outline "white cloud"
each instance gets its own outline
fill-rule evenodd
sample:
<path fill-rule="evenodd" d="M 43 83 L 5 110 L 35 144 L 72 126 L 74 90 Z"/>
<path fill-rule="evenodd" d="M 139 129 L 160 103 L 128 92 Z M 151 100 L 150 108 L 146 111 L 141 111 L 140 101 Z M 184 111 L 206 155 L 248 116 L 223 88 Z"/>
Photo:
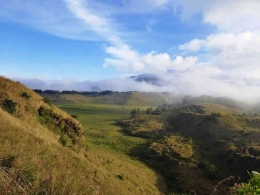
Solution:
<path fill-rule="evenodd" d="M 179 47 L 182 51 L 189 52 L 203 52 L 208 56 L 209 60 L 212 65 L 217 66 L 223 69 L 231 70 L 231 69 L 235 70 L 239 67 L 243 67 L 246 69 L 253 71 L 259 69 L 260 65 L 260 33 L 247 31 L 242 33 L 231 33 L 225 34 L 221 33 L 212 35 L 203 40 L 193 40 Z"/>
<path fill-rule="evenodd" d="M 166 72 L 167 70 L 184 71 L 192 67 L 196 64 L 197 60 L 197 57 L 190 56 L 183 58 L 182 56 L 178 56 L 174 59 L 171 59 L 170 55 L 167 53 L 162 53 L 156 54 L 155 52 L 151 52 L 147 54 L 141 55 L 131 50 L 127 45 L 123 45 L 122 47 L 108 47 L 106 50 L 107 53 L 111 54 L 113 58 L 109 58 L 105 59 L 104 67 L 113 66 L 120 70 L 129 71 L 150 71 L 148 72 L 161 71 Z"/>
<path fill-rule="evenodd" d="M 3 0 L 0 0 L 0 18 L 5 20 L 23 24 L 24 25 L 58 36 L 71 39 L 86 40 L 100 40 L 102 37 L 91 31 L 90 27 L 83 23 L 82 21 L 76 20 L 72 13 L 68 10 L 66 5 L 64 1 L 56 0 L 50 0 L 40 1 L 36 0 L 24 1 L 11 0 L 7 1 Z"/>
<path fill-rule="evenodd" d="M 203 22 L 217 26 L 221 30 L 237 32 L 241 31 L 250 30 L 260 29 L 260 25 L 259 21 L 260 17 L 260 13 L 259 9 L 260 5 L 260 0 L 206 0 L 208 1 L 202 0 L 185 0 L 187 1 L 179 0 L 174 0 L 173 6 L 175 10 L 178 6 L 182 6 L 182 16 L 183 20 L 187 20 L 191 19 L 194 14 L 203 14 Z"/>
<path fill-rule="evenodd" d="M 117 34 L 118 33 L 115 26 L 113 22 L 102 16 L 97 13 L 93 13 L 89 10 L 87 6 L 88 6 L 87 2 L 82 0 L 65 0 L 63 1 L 67 3 L 69 9 L 74 15 L 76 17 L 79 19 L 84 21 L 86 25 L 88 25 L 91 30 L 95 32 L 101 36 L 105 38 L 105 40 L 111 42 L 109 43 L 118 44 L 122 44 L 122 42 L 120 38 Z"/>
<path fill-rule="evenodd" d="M 124 59 L 128 61 L 134 61 L 138 59 L 139 57 L 138 53 L 132 50 L 128 45 L 124 44 L 125 45 L 116 46 L 118 47 L 114 46 L 110 46 L 106 48 L 106 53 L 110 54 L 111 55 L 115 58 L 120 58 Z"/>
<path fill-rule="evenodd" d="M 108 89 L 117 90 L 172 91 L 177 93 L 197 95 L 206 94 L 221 96 L 229 95 L 235 97 L 240 93 L 244 99 L 249 99 L 253 97 L 259 97 L 260 93 L 258 89 L 260 81 L 260 25 L 259 21 L 260 17 L 260 0 L 206 0 L 134 0 L 124 1 L 124 8 L 121 14 L 130 12 L 139 13 L 150 13 L 156 10 L 164 10 L 171 2 L 175 7 L 182 6 L 182 20 L 188 20 L 196 14 L 201 14 L 203 22 L 217 27 L 218 31 L 214 34 L 208 36 L 203 39 L 194 39 L 179 46 L 179 53 L 171 55 L 165 52 L 158 53 L 154 52 L 144 53 L 137 52 L 133 47 L 126 43 L 122 37 L 116 21 L 111 18 L 114 10 L 105 12 L 106 6 L 102 7 L 102 3 L 96 7 L 89 4 L 94 1 L 74 0 L 65 0 L 61 1 L 55 0 L 37 1 L 39 0 L 21 1 L 12 0 L 8 1 L 0 0 L 0 15 L 10 20 L 19 22 L 58 36 L 87 40 L 91 40 L 96 39 L 106 41 L 109 46 L 105 47 L 105 52 L 109 55 L 104 61 L 103 67 L 113 67 L 126 72 L 154 72 L 161 76 L 168 85 L 161 87 L 152 86 L 144 83 L 136 85 L 135 81 L 122 79 L 106 80 L 94 82 L 89 81 L 83 82 L 70 81 L 69 84 L 64 81 L 46 82 L 38 81 L 39 85 L 50 88 L 89 90 L 93 87 L 98 87 L 102 90 Z M 174 74 L 166 74 L 166 70 L 173 70 Z M 148 22 L 148 30 L 150 29 L 153 24 Z M 34 82 L 28 81 L 24 81 L 31 85 Z M 122 9 L 122 5 L 116 9 Z"/>
<path fill-rule="evenodd" d="M 157 54 L 153 52 L 150 53 L 144 56 L 144 62 L 151 68 L 155 70 L 166 71 L 170 69 L 171 70 L 184 71 L 190 68 L 196 64 L 197 58 L 195 57 L 188 57 L 184 58 L 181 56 L 177 56 L 173 61 L 171 58 L 169 55 L 170 54 L 165 53 Z"/>

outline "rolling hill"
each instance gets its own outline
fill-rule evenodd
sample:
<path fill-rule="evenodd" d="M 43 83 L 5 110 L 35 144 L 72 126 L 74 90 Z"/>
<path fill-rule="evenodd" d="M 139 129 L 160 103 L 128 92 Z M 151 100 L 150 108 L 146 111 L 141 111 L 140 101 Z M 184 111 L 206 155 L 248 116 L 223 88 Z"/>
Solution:
<path fill-rule="evenodd" d="M 83 134 L 88 130 L 84 130 L 79 122 L 66 113 L 50 103 L 47 99 L 40 96 L 19 83 L 0 77 L 0 146 L 0 194 L 4 195 L 9 194 L 98 194 L 159 194 L 167 192 L 163 179 L 155 172 L 139 161 L 133 160 L 125 155 L 115 154 L 96 149 L 88 149 Z"/>
<path fill-rule="evenodd" d="M 89 95 L 69 94 L 40 94 L 44 97 L 46 97 L 52 101 L 53 103 L 58 102 L 73 102 L 84 103 L 105 104 L 109 104 L 127 106 L 158 106 L 162 104 L 168 103 L 168 104 L 181 101 L 180 97 L 176 97 L 169 95 L 171 94 L 163 93 L 156 93 L 128 92 L 120 92 L 122 93 L 118 93 L 106 95 L 93 96 Z"/>
<path fill-rule="evenodd" d="M 175 192 L 198 194 L 204 195 L 211 194 L 216 186 L 218 186 L 217 190 L 214 194 L 237 194 L 231 189 L 236 181 L 245 182 L 248 177 L 247 171 L 260 171 L 260 154 L 259 150 L 260 126 L 260 117 L 244 113 L 244 107 L 240 109 L 236 109 L 222 105 L 209 103 L 203 103 L 189 104 L 184 104 L 163 106 L 158 108 L 162 112 L 154 112 L 154 114 L 137 115 L 129 119 L 125 119 L 119 123 L 126 133 L 136 136 L 147 137 L 153 138 L 153 141 L 143 149 L 143 152 L 138 153 L 137 156 L 141 156 L 141 159 L 162 174 L 166 182 L 169 189 Z M 221 181 L 227 179 L 232 174 L 233 180 L 223 184 Z M 219 181 L 223 185 L 218 185 Z"/>
<path fill-rule="evenodd" d="M 88 96 L 69 94 L 44 94 L 40 96 L 19 83 L 0 76 L 0 194 L 109 194 L 196 194 L 205 195 L 210 194 L 215 190 L 215 194 L 233 194 L 234 182 L 245 182 L 247 178 L 247 171 L 260 171 L 260 150 L 259 146 L 260 130 L 260 117 L 255 109 L 241 102 L 227 98 L 214 98 L 209 96 L 191 97 L 172 97 L 167 94 L 131 92 L 97 96 Z M 130 117 L 130 111 L 136 107 L 140 107 L 140 112 Z M 230 175 L 234 175 L 234 179 L 227 179 Z M 149 108 L 149 112 L 144 112 Z"/>

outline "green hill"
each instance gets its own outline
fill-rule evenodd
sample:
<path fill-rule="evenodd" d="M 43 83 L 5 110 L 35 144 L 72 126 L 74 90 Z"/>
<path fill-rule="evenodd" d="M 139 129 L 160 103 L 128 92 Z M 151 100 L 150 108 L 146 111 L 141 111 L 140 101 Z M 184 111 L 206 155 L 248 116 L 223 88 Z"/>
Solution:
<path fill-rule="evenodd" d="M 259 140 L 260 134 L 260 117 L 244 114 L 244 109 L 237 109 L 217 104 L 204 103 L 190 104 L 185 103 L 181 105 L 170 105 L 158 108 L 162 112 L 151 114 L 141 114 L 119 122 L 126 133 L 136 136 L 153 138 L 152 142 L 140 151 L 136 155 L 140 157 L 145 162 L 162 174 L 167 184 L 168 188 L 174 192 L 190 193 L 195 194 L 211 194 L 218 183 L 232 175 L 237 177 L 233 180 L 218 186 L 216 194 L 231 194 L 232 188 L 238 177 L 240 182 L 246 181 L 248 175 L 246 171 L 260 171 L 259 167 L 260 163 Z"/>
<path fill-rule="evenodd" d="M 60 103 L 61 102 L 73 102 L 84 103 L 105 104 L 119 105 L 126 106 L 158 106 L 167 103 L 172 103 L 178 101 L 180 101 L 180 98 L 171 96 L 170 94 L 154 93 L 131 92 L 120 92 L 122 93 L 118 93 L 106 95 L 99 95 L 93 96 L 89 95 L 69 94 L 40 94 L 44 97 L 46 97 L 55 103 L 56 102 Z"/>
<path fill-rule="evenodd" d="M 210 194 L 217 188 L 216 194 L 230 194 L 238 176 L 241 182 L 246 181 L 248 170 L 260 171 L 260 150 L 259 146 L 260 130 L 260 118 L 253 108 L 237 101 L 224 98 L 214 98 L 206 96 L 190 99 L 184 99 L 183 103 L 165 104 L 167 102 L 180 102 L 180 97 L 171 97 L 166 94 L 130 92 L 102 96 L 64 95 L 48 95 L 40 96 L 19 83 L 0 77 L 0 194 L 112 194 L 196 194 L 205 195 Z M 131 109 L 140 108 L 140 113 L 130 116 Z M 237 176 L 233 180 L 226 182 L 220 182 L 231 175 Z M 163 104 L 157 108 L 153 106 Z M 66 110 L 69 114 L 59 109 Z"/>
<path fill-rule="evenodd" d="M 84 130 L 79 122 L 63 111 L 54 106 L 48 101 L 19 83 L 0 77 L 0 181 L 0 194 L 91 194 L 159 194 L 167 191 L 162 179 L 160 176 L 143 164 L 125 155 L 112 153 L 97 149 L 88 149 L 83 136 L 84 132 L 89 130 Z"/>

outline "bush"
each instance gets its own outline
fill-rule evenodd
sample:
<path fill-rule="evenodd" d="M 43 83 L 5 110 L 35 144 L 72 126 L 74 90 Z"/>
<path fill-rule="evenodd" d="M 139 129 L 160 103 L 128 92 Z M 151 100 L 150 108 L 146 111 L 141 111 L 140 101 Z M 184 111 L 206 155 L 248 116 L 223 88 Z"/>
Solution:
<path fill-rule="evenodd" d="M 44 98 L 43 101 L 50 106 L 52 106 L 52 104 L 50 100 L 48 98 Z"/>
<path fill-rule="evenodd" d="M 122 175 L 117 175 L 117 178 L 123 181 L 124 180 L 124 176 Z"/>
<path fill-rule="evenodd" d="M 160 108 L 156 108 L 156 110 L 152 111 L 152 115 L 160 115 L 162 113 Z"/>
<path fill-rule="evenodd" d="M 134 108 L 136 109 L 132 109 L 131 112 L 131 117 L 134 117 L 140 113 L 140 109 L 138 108 L 139 109 Z"/>
<path fill-rule="evenodd" d="M 71 117 L 77 119 L 79 117 L 77 115 L 71 114 Z"/>
<path fill-rule="evenodd" d="M 198 167 L 203 170 L 204 175 L 208 178 L 211 179 L 216 179 L 217 177 L 217 170 L 215 166 L 216 165 L 211 164 L 206 161 L 202 161 L 198 163 Z"/>
<path fill-rule="evenodd" d="M 8 99 L 5 99 L 3 102 L 3 109 L 9 113 L 12 114 L 16 112 L 16 105 L 17 103 L 12 100 Z"/>
<path fill-rule="evenodd" d="M 22 97 L 23 97 L 28 100 L 28 98 L 29 100 L 31 96 L 29 95 L 25 92 L 23 92 L 23 93 L 19 95 Z"/>
<path fill-rule="evenodd" d="M 153 110 L 153 108 L 147 108 L 146 113 L 147 114 L 151 114 Z"/>
<path fill-rule="evenodd" d="M 217 171 L 215 165 L 211 164 L 208 165 L 208 167 L 207 165 L 203 171 L 207 178 L 208 177 L 210 179 L 216 179 L 217 177 Z"/>
<path fill-rule="evenodd" d="M 206 161 L 202 161 L 198 163 L 198 167 L 201 169 L 203 169 L 209 165 L 210 164 Z"/>
<path fill-rule="evenodd" d="M 215 118 L 220 117 L 221 117 L 221 114 L 219 113 L 211 113 L 211 116 Z"/>

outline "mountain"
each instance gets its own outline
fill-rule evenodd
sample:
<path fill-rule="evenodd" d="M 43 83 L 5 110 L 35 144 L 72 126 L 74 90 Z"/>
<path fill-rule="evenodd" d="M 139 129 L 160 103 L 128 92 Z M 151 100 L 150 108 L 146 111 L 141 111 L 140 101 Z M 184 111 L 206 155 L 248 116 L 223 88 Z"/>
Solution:
<path fill-rule="evenodd" d="M 142 74 L 134 76 L 130 76 L 131 79 L 133 79 L 138 82 L 146 82 L 146 83 L 158 86 L 162 86 L 165 85 L 163 79 L 162 79 L 158 76 L 154 74 L 148 73 L 144 73 L 146 74 Z"/>

